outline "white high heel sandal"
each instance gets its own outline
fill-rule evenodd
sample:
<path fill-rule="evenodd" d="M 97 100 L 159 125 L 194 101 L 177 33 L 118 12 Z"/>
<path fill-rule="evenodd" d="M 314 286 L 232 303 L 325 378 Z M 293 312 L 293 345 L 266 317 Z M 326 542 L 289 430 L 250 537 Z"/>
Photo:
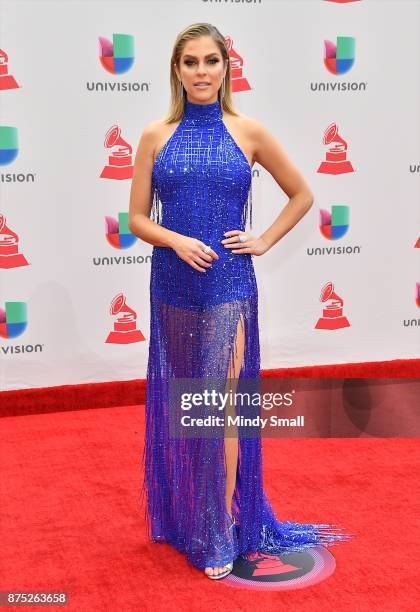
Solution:
<path fill-rule="evenodd" d="M 226 568 L 227 569 L 223 571 L 216 575 L 210 575 L 205 572 L 204 572 L 206 576 L 210 579 L 217 580 L 225 577 L 231 573 L 233 569 L 233 561 L 221 566 Z M 234 527 L 235 523 L 233 516 L 229 516 L 232 520 L 232 522 L 229 528 L 229 532 Z"/>
<path fill-rule="evenodd" d="M 227 564 L 223 567 L 226 567 L 226 570 L 216 575 L 210 575 L 206 573 L 204 574 L 210 579 L 217 580 L 225 577 L 230 574 L 233 568 L 233 562 L 231 562 Z"/>

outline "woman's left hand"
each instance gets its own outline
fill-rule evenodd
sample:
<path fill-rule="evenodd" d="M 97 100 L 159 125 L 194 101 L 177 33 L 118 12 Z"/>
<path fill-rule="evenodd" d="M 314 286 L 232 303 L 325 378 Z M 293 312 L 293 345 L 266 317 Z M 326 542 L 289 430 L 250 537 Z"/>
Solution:
<path fill-rule="evenodd" d="M 248 232 L 243 232 L 239 230 L 232 230 L 224 233 L 225 239 L 220 242 L 225 245 L 225 248 L 231 249 L 232 253 L 239 254 L 251 254 L 260 256 L 270 249 L 266 242 L 261 238 L 257 238 L 253 236 Z M 247 241 L 240 241 L 238 236 L 245 236 Z"/>

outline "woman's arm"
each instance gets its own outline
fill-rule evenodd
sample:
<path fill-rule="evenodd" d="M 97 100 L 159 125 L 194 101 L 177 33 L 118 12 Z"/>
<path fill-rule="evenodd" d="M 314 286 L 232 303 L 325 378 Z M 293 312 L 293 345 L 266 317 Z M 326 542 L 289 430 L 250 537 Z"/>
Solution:
<path fill-rule="evenodd" d="M 146 242 L 156 246 L 167 247 L 173 247 L 174 240 L 179 234 L 159 225 L 149 218 L 151 209 L 151 178 L 154 162 L 154 154 L 156 139 L 156 122 L 148 125 L 143 132 L 137 150 L 135 158 L 130 195 L 128 226 L 131 232 Z"/>
<path fill-rule="evenodd" d="M 172 248 L 178 256 L 196 270 L 205 273 L 207 268 L 211 266 L 213 261 L 220 258 L 212 248 L 208 253 L 204 253 L 203 249 L 206 245 L 198 239 L 183 235 L 163 227 L 150 219 L 151 203 L 152 172 L 154 164 L 154 156 L 156 139 L 157 121 L 145 128 L 141 137 L 136 154 L 130 196 L 128 224 L 130 231 L 143 240 L 155 246 Z"/>
<path fill-rule="evenodd" d="M 249 141 L 252 143 L 253 159 L 262 165 L 273 177 L 281 188 L 289 196 L 289 201 L 269 228 L 258 238 L 249 237 L 245 243 L 238 243 L 239 230 L 233 230 L 225 233 L 226 238 L 221 242 L 235 254 L 244 254 L 248 253 L 258 255 L 264 254 L 292 229 L 311 207 L 313 203 L 313 195 L 303 177 L 296 167 L 288 158 L 283 148 L 264 126 L 254 119 L 248 118 Z"/>
<path fill-rule="evenodd" d="M 283 148 L 279 143 L 263 125 L 252 119 L 252 139 L 254 143 L 255 160 L 268 170 L 282 190 L 287 194 L 290 199 L 273 223 L 260 237 L 271 249 L 280 239 L 292 229 L 311 207 L 313 203 L 313 194 L 300 172 L 287 156 Z"/>

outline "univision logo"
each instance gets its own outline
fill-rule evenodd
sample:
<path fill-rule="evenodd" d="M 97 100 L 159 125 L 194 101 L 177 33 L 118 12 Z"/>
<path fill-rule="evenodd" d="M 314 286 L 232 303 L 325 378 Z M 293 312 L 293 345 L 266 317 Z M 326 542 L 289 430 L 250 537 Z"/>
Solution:
<path fill-rule="evenodd" d="M 331 212 L 324 209 L 320 209 L 320 224 L 319 228 L 323 236 L 329 240 L 336 240 L 342 238 L 347 233 L 349 226 L 349 207 L 345 205 L 332 205 Z"/>
<path fill-rule="evenodd" d="M 111 246 L 117 249 L 126 249 L 131 247 L 137 240 L 137 236 L 130 232 L 128 225 L 128 212 L 120 212 L 118 215 L 118 220 L 113 217 L 107 216 L 105 217 L 106 233 L 106 239 Z"/>
<path fill-rule="evenodd" d="M 14 161 L 17 157 L 19 149 L 18 146 L 18 133 L 16 127 L 8 126 L 0 126 L 0 165 L 5 165 L 9 164 Z"/>
<path fill-rule="evenodd" d="M 25 302 L 5 301 L 5 308 L 0 308 L 0 337 L 9 340 L 18 337 L 23 334 L 27 327 L 27 306 Z M 42 352 L 43 348 L 43 344 L 33 344 L 20 345 L 10 344 L 5 346 L 0 346 L 1 354 L 5 355 Z"/>
<path fill-rule="evenodd" d="M 0 307 L 0 337 L 7 339 L 18 337 L 27 329 L 27 306 L 25 302 L 6 302 L 4 309 Z"/>
<path fill-rule="evenodd" d="M 128 212 L 120 212 L 117 219 L 110 216 L 105 216 L 105 236 L 109 245 L 118 250 L 127 249 L 131 248 L 137 242 L 138 238 L 128 229 Z M 151 264 L 152 255 L 120 255 L 117 256 L 93 257 L 93 265 L 98 266 L 113 266 L 135 264 Z"/>
<path fill-rule="evenodd" d="M 133 66 L 135 57 L 134 46 L 134 35 L 119 33 L 114 33 L 112 37 L 112 41 L 105 37 L 99 36 L 99 61 L 103 68 L 109 73 L 116 76 L 128 72 Z M 92 82 L 86 83 L 88 91 L 149 91 L 151 83 L 145 82 Z"/>
<path fill-rule="evenodd" d="M 340 76 L 347 73 L 353 68 L 355 61 L 355 50 L 356 42 L 354 37 L 346 36 L 337 36 L 336 42 L 329 40 L 324 40 L 324 65 L 327 70 L 335 76 Z M 310 87 L 311 91 L 365 91 L 367 87 L 367 82 L 343 82 L 311 82 Z"/>
<path fill-rule="evenodd" d="M 99 56 L 101 64 L 106 70 L 112 74 L 121 74 L 127 72 L 134 65 L 134 36 L 127 34 L 115 34 L 114 32 L 112 42 L 108 39 L 104 37 L 99 37 L 100 54 Z"/>
<path fill-rule="evenodd" d="M 320 218 L 319 229 L 323 237 L 329 241 L 333 241 L 341 239 L 347 234 L 349 227 L 349 206 L 335 204 L 331 206 L 331 211 L 324 209 L 320 209 Z M 306 249 L 307 255 L 314 256 L 320 255 L 324 256 L 333 255 L 343 255 L 360 254 L 361 250 L 361 246 L 344 245 L 346 246 L 312 247 Z"/>
<path fill-rule="evenodd" d="M 355 40 L 353 37 L 339 36 L 338 35 L 336 44 L 329 40 L 324 41 L 325 52 L 324 57 L 324 64 L 329 72 L 335 75 L 340 75 L 346 73 L 353 67 L 355 59 Z"/>
<path fill-rule="evenodd" d="M 12 126 L 0 126 L 0 166 L 5 166 L 13 163 L 16 159 L 19 153 L 18 136 L 18 131 L 16 127 Z M 34 182 L 36 176 L 32 173 L 0 173 L 0 183 L 15 182 Z"/>
<path fill-rule="evenodd" d="M 413 318 L 409 319 L 404 319 L 403 322 L 403 326 L 406 327 L 419 327 L 420 325 L 420 318 Z M 414 299 L 416 304 L 419 309 L 420 307 L 420 282 L 417 282 L 415 286 L 415 292 Z"/>

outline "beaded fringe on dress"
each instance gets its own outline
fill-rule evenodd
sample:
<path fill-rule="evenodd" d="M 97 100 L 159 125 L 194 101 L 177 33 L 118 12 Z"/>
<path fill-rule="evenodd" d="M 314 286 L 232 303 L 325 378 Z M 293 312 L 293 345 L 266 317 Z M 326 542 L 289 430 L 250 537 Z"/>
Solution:
<path fill-rule="evenodd" d="M 169 434 L 169 378 L 224 378 L 236 352 L 236 333 L 238 322 L 242 327 L 245 339 L 245 352 L 239 378 L 258 378 L 260 373 L 260 355 L 257 298 L 220 304 L 200 309 L 182 309 L 151 297 L 151 323 L 146 398 L 146 438 L 143 458 L 144 472 L 142 498 L 146 497 L 146 521 L 148 534 L 154 542 L 166 542 L 185 554 L 191 563 L 199 568 L 224 565 L 241 554 L 258 552 L 272 554 L 300 551 L 318 545 L 330 546 L 353 537 L 332 524 L 303 524 L 290 521 L 278 522 L 263 489 L 262 470 L 261 437 L 239 439 L 237 477 L 232 506 L 233 524 L 226 510 L 225 499 L 226 476 L 223 438 L 209 439 L 170 439 Z"/>

